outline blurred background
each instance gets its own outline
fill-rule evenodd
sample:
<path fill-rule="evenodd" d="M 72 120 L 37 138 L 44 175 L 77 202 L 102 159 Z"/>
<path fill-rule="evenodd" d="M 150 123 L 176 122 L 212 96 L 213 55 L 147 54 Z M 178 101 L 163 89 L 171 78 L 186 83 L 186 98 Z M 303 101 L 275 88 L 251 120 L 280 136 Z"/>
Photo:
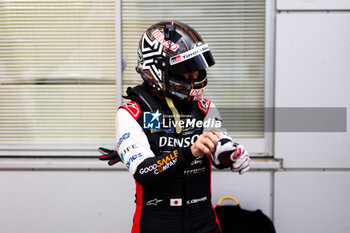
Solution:
<path fill-rule="evenodd" d="M 99 146 L 115 148 L 115 111 L 124 101 L 122 97 L 127 87 L 141 83 L 141 78 L 135 71 L 138 43 L 144 31 L 151 25 L 162 20 L 178 20 L 195 28 L 211 49 L 217 64 L 208 70 L 209 82 L 205 96 L 218 106 L 230 135 L 246 146 L 253 159 L 251 172 L 240 176 L 229 171 L 213 171 L 212 185 L 214 206 L 221 197 L 228 195 L 236 197 L 243 208 L 251 210 L 260 209 L 274 221 L 277 232 L 286 233 L 299 232 L 350 233 L 349 215 L 350 187 L 350 139 L 347 110 L 350 105 L 350 95 L 348 89 L 350 85 L 350 2 L 345 0 L 196 0 L 192 1 L 178 0 L 123 0 L 119 1 L 99 0 L 0 0 L 0 231 L 5 233 L 32 232 L 130 232 L 134 210 L 135 185 L 131 175 L 121 164 L 111 167 L 97 159 Z M 306 126 L 323 117 L 322 111 L 315 111 L 307 120 L 294 114 L 293 108 L 306 109 L 341 110 L 341 117 L 325 118 L 319 125 L 332 125 L 336 120 L 341 128 L 314 128 L 303 130 L 293 125 L 293 118 Z M 287 109 L 288 121 L 279 113 L 278 109 Z"/>

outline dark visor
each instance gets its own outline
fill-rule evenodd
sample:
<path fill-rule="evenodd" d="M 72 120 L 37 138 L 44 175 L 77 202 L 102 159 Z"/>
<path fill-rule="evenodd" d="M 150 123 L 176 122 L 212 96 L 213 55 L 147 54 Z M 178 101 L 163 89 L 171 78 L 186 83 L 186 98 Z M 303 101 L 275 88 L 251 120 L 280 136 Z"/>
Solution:
<path fill-rule="evenodd" d="M 179 74 L 190 73 L 194 71 L 197 71 L 205 69 L 215 64 L 215 62 L 211 52 L 208 47 L 198 47 L 183 53 L 170 58 L 170 68 L 169 72 L 175 74 Z"/>

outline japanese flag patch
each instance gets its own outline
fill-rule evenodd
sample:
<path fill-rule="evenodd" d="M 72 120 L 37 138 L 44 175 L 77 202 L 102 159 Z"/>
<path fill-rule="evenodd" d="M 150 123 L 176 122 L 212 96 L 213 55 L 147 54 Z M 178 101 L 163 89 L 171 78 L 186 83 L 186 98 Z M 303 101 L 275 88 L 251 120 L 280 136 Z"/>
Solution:
<path fill-rule="evenodd" d="M 180 198 L 174 198 L 170 199 L 170 206 L 182 206 L 182 199 Z"/>

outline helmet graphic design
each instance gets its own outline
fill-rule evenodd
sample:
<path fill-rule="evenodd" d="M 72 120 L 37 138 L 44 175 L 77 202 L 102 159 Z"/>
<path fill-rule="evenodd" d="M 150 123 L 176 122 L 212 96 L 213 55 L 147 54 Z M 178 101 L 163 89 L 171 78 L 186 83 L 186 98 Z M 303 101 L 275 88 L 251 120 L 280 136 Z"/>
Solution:
<path fill-rule="evenodd" d="M 215 64 L 214 59 L 208 46 L 194 29 L 187 25 L 176 21 L 162 21 L 148 28 L 142 37 L 139 43 L 138 54 L 138 64 L 136 68 L 137 72 L 140 73 L 142 78 L 151 86 L 153 90 L 161 95 L 185 101 L 197 100 L 201 99 L 207 83 L 206 71 L 205 69 Z M 198 78 L 189 80 L 185 78 L 184 74 L 192 73 L 193 72 L 198 72 Z"/>

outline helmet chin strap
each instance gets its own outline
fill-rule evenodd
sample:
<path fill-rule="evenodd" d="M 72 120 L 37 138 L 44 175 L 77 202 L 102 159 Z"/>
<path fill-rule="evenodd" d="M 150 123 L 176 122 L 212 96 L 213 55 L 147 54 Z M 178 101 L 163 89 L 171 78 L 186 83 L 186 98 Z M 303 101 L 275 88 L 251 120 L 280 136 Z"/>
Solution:
<path fill-rule="evenodd" d="M 178 111 L 174 105 L 173 100 L 171 98 L 167 97 L 165 98 L 167 103 L 167 104 L 172 112 L 173 116 L 174 116 L 175 124 L 176 133 L 179 134 L 182 132 L 182 129 L 180 125 L 180 115 Z"/>

